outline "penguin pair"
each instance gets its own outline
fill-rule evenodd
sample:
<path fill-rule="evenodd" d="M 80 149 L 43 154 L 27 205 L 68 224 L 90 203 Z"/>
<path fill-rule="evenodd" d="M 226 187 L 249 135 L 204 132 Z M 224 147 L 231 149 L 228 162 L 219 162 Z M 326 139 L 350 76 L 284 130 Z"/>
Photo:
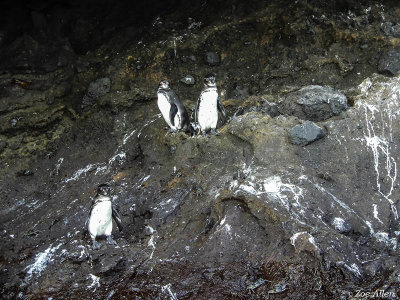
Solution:
<path fill-rule="evenodd" d="M 207 75 L 204 79 L 204 87 L 198 99 L 195 111 L 195 122 L 197 122 L 199 130 L 204 137 L 209 130 L 211 134 L 218 135 L 216 130 L 218 119 L 218 110 L 225 119 L 225 111 L 221 103 L 218 98 L 218 93 L 216 83 L 215 75 Z M 187 112 L 185 108 L 174 91 L 171 89 L 167 80 L 161 81 L 157 92 L 158 98 L 158 106 L 162 114 L 164 119 L 169 126 L 171 132 L 176 132 L 182 130 L 189 133 L 191 129 Z"/>
<path fill-rule="evenodd" d="M 114 219 L 120 232 L 123 228 L 122 227 L 121 218 L 115 206 L 112 201 L 111 194 L 111 188 L 106 184 L 102 184 L 98 186 L 97 193 L 92 202 L 86 222 L 87 228 L 93 243 L 92 247 L 94 251 L 95 250 L 100 248 L 100 244 L 96 240 L 97 237 L 104 236 L 107 238 L 107 243 L 110 244 L 116 245 L 116 242 L 113 240 L 111 235 L 113 226 L 112 219 Z"/>

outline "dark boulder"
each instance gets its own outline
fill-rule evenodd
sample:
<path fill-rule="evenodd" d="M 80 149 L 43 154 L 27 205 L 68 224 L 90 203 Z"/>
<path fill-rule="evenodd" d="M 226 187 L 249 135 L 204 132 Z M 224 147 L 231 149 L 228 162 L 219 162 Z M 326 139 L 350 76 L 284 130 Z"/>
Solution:
<path fill-rule="evenodd" d="M 328 119 L 333 116 L 338 115 L 347 108 L 347 97 L 342 92 L 334 90 L 332 87 L 326 86 L 310 85 L 299 90 L 288 94 L 280 105 L 279 110 L 281 114 L 292 115 L 304 120 L 308 120 L 316 122 Z"/>

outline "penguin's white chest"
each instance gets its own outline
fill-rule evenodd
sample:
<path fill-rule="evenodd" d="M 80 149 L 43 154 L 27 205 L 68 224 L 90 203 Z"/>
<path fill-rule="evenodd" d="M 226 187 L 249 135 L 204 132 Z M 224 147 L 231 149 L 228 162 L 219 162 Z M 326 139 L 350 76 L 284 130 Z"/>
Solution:
<path fill-rule="evenodd" d="M 170 113 L 171 106 L 167 99 L 163 93 L 158 93 L 158 101 L 157 103 L 160 111 L 164 119 L 168 125 L 170 127 L 173 129 L 177 129 L 177 125 L 179 124 L 179 114 L 176 114 L 174 122 L 175 123 L 175 127 L 171 122 L 170 117 L 169 113 Z"/>
<path fill-rule="evenodd" d="M 104 201 L 96 203 L 93 208 L 90 216 L 88 228 L 89 232 L 92 237 L 107 235 L 105 236 L 111 235 L 112 229 L 112 205 L 111 201 Z"/>
<path fill-rule="evenodd" d="M 217 109 L 218 91 L 208 91 L 202 93 L 199 106 L 198 113 L 198 121 L 201 128 L 203 130 L 215 129 L 217 124 L 218 118 L 218 107 Z"/>

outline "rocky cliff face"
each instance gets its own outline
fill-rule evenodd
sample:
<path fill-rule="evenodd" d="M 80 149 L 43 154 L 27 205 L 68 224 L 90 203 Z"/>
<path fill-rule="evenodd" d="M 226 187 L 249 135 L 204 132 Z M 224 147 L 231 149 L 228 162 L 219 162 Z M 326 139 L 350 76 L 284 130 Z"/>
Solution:
<path fill-rule="evenodd" d="M 199 2 L 157 15 L 142 27 L 111 17 L 105 21 L 121 26 L 100 26 L 91 15 L 72 23 L 74 5 L 67 9 L 49 4 L 31 9 L 32 30 L 20 35 L 6 26 L 2 30 L 0 74 L 0 142 L 1 170 L 0 233 L 1 293 L 5 299 L 77 298 L 212 299 L 236 298 L 265 299 L 347 299 L 361 292 L 386 292 L 387 298 L 398 297 L 400 283 L 399 252 L 399 189 L 398 166 L 400 159 L 400 80 L 399 41 L 400 8 L 397 3 L 366 2 L 354 5 L 347 0 L 328 7 L 324 1 L 273 2 L 267 3 L 249 2 L 248 7 L 234 1 L 227 7 L 216 1 L 209 7 Z M 220 135 L 209 138 L 182 133 L 168 134 L 156 103 L 156 89 L 160 79 L 168 79 L 191 115 L 202 86 L 202 77 L 209 72 L 216 73 L 220 97 L 227 111 L 228 121 L 219 128 Z M 120 208 L 124 230 L 112 232 L 118 246 L 108 245 L 102 240 L 100 250 L 93 250 L 84 228 L 92 197 L 101 182 L 112 185 L 114 201 Z M 88 37 L 87 28 L 106 30 L 101 35 Z M 57 12 L 70 23 L 67 29 L 54 16 Z M 78 41 L 98 41 L 88 46 Z"/>

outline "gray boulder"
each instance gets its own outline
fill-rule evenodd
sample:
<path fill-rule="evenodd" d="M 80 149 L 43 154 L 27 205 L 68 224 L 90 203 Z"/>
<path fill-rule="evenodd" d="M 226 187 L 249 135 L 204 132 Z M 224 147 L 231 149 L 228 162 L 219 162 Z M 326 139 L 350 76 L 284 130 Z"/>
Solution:
<path fill-rule="evenodd" d="M 394 24 L 390 22 L 386 22 L 382 24 L 381 28 L 385 35 L 398 38 L 400 37 L 400 24 L 398 24 L 394 25 Z"/>
<path fill-rule="evenodd" d="M 317 122 L 320 121 L 325 120 L 333 116 L 338 115 L 347 108 L 347 97 L 342 92 L 334 90 L 332 87 L 326 86 L 310 85 L 299 90 L 288 94 L 279 107 L 280 114 L 292 115 L 304 120 L 309 120 Z"/>
<path fill-rule="evenodd" d="M 289 132 L 291 141 L 293 144 L 303 146 L 307 145 L 325 136 L 324 132 L 319 126 L 314 123 L 310 121 L 305 121 L 303 124 L 294 126 Z"/>

